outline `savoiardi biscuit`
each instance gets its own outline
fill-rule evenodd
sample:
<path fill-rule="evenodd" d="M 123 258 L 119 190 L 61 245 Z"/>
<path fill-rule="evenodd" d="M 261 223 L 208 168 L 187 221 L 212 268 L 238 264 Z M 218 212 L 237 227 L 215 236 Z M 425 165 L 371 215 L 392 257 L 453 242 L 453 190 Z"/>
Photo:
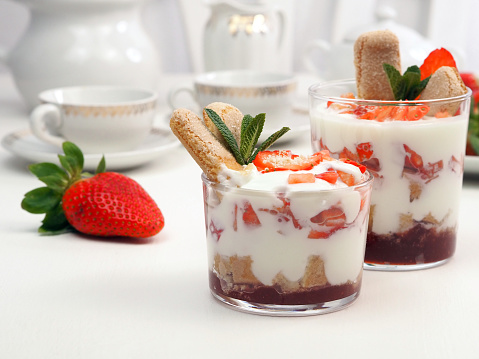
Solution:
<path fill-rule="evenodd" d="M 207 176 L 209 180 L 217 182 L 217 178 L 218 174 L 221 170 L 223 165 L 230 169 L 239 171 L 244 168 L 239 164 L 231 153 L 220 143 L 218 139 L 206 126 L 201 118 L 191 111 L 186 109 L 178 109 L 173 112 L 170 121 L 170 126 L 173 132 Z"/>
<path fill-rule="evenodd" d="M 383 68 L 384 63 L 392 65 L 401 73 L 401 67 L 399 41 L 396 35 L 392 32 L 388 30 L 378 30 L 361 34 L 357 39 L 354 45 L 354 61 L 356 72 L 356 78 L 358 98 L 380 100 L 394 100 L 394 96 L 387 76 Z"/>
<path fill-rule="evenodd" d="M 455 67 L 442 66 L 432 74 L 427 85 L 420 95 L 420 100 L 444 99 L 463 95 L 467 93 L 467 89 L 458 71 Z M 439 112 L 446 112 L 451 116 L 455 114 L 461 101 L 455 103 L 448 102 L 448 103 L 439 103 L 431 106 L 428 115 L 432 116 Z"/>
<path fill-rule="evenodd" d="M 229 129 L 233 135 L 239 147 L 240 146 L 241 130 L 241 126 L 243 118 L 243 115 L 240 110 L 233 106 L 229 104 L 221 102 L 215 102 L 206 106 L 205 108 L 211 109 L 218 114 Z M 214 123 L 210 119 L 205 110 L 203 110 L 203 115 L 205 124 L 209 130 L 213 133 L 224 146 L 226 146 L 226 142 Z"/>

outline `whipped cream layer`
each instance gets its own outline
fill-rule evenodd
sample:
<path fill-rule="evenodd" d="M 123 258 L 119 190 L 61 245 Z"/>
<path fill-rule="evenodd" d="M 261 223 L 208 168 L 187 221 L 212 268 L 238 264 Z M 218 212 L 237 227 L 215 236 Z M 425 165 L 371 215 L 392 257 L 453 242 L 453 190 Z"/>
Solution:
<path fill-rule="evenodd" d="M 368 212 L 367 204 L 360 205 L 365 194 L 352 187 L 348 187 L 339 178 L 335 185 L 319 179 L 314 183 L 288 184 L 288 177 L 293 171 L 283 171 L 260 173 L 251 165 L 242 173 L 225 169 L 221 177 L 227 186 L 207 187 L 206 211 L 209 262 L 213 264 L 213 259 L 216 254 L 224 256 L 250 256 L 252 260 L 252 271 L 255 277 L 265 285 L 272 285 L 275 277 L 280 273 L 291 281 L 299 281 L 303 276 L 310 256 L 319 255 L 324 263 L 325 274 L 331 286 L 355 281 L 361 272 L 363 263 L 366 237 L 366 227 Z M 319 213 L 332 207 L 339 208 L 345 213 L 346 223 L 344 227 L 335 231 L 326 238 L 308 238 L 310 232 L 316 225 L 310 220 Z M 322 162 L 309 171 L 295 171 L 293 173 L 311 172 L 316 174 L 334 168 L 354 175 L 358 182 L 363 182 L 369 175 L 363 175 L 356 166 L 334 160 Z M 257 226 L 251 226 L 241 220 L 245 201 L 250 204 L 261 224 Z M 286 199 L 291 217 L 278 215 L 278 208 L 284 208 Z M 213 233 L 212 228 L 220 230 L 220 235 Z"/>
<path fill-rule="evenodd" d="M 354 155 L 361 157 L 360 149 L 363 144 L 368 144 L 367 151 L 368 160 L 377 167 L 371 201 L 374 206 L 371 231 L 380 234 L 395 233 L 401 230 L 401 215 L 412 215 L 413 221 L 421 221 L 432 216 L 441 228 L 454 227 L 457 219 L 462 179 L 465 139 L 467 131 L 468 119 L 466 114 L 445 118 L 426 117 L 418 121 L 399 121 L 381 122 L 361 120 L 350 114 L 340 114 L 324 105 L 311 110 L 312 138 L 313 150 L 329 149 L 332 155 L 338 155 L 346 149 Z M 406 157 L 410 157 L 412 161 L 421 166 L 408 171 L 405 165 Z"/>

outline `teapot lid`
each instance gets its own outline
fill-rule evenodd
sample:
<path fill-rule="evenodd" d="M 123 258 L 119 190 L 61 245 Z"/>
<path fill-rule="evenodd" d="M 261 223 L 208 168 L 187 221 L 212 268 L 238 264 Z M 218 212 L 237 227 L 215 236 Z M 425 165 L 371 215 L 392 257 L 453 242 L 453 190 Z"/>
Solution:
<path fill-rule="evenodd" d="M 365 25 L 357 26 L 347 33 L 344 39 L 345 42 L 355 42 L 358 37 L 363 33 L 376 30 L 389 30 L 396 34 L 404 46 L 431 46 L 428 40 L 416 31 L 413 29 L 403 25 L 398 24 L 395 20 L 397 13 L 395 9 L 386 5 L 377 7 L 375 14 L 376 22 Z"/>

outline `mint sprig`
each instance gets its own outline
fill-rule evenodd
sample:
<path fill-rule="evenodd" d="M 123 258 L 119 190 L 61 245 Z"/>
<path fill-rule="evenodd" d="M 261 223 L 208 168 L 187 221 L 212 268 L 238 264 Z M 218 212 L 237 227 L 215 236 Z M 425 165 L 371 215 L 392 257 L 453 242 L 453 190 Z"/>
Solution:
<path fill-rule="evenodd" d="M 64 155 L 58 155 L 62 167 L 52 163 L 43 163 L 33 164 L 28 167 L 30 171 L 42 181 L 46 186 L 35 189 L 26 193 L 20 207 L 30 213 L 39 214 L 46 214 L 38 231 L 43 234 L 59 234 L 74 231 L 73 227 L 67 221 L 62 208 L 62 199 L 65 192 L 72 184 L 83 178 L 91 177 L 93 175 L 83 171 L 84 157 L 80 149 L 74 144 L 70 142 L 64 142 L 62 146 Z M 103 156 L 96 170 L 96 173 L 105 172 L 105 160 Z"/>
<path fill-rule="evenodd" d="M 387 76 L 396 101 L 407 100 L 411 101 L 416 99 L 424 89 L 429 81 L 430 76 L 421 81 L 421 73 L 419 67 L 415 65 L 408 68 L 403 75 L 392 65 L 384 63 L 383 68 Z"/>
<path fill-rule="evenodd" d="M 242 120 L 240 138 L 240 146 L 238 146 L 234 136 L 218 114 L 212 109 L 205 108 L 205 112 L 218 129 L 227 144 L 228 148 L 235 158 L 238 163 L 242 165 L 246 165 L 252 162 L 259 152 L 263 151 L 270 147 L 273 143 L 291 129 L 288 127 L 284 127 L 272 134 L 257 148 L 256 147 L 260 136 L 264 127 L 266 116 L 264 113 L 258 115 L 254 117 L 250 115 L 245 115 Z"/>

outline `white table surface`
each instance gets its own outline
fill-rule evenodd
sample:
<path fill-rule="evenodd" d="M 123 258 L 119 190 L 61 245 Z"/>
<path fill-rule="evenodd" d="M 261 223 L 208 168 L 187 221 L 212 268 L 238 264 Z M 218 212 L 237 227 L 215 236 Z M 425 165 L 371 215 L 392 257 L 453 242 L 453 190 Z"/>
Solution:
<path fill-rule="evenodd" d="M 25 192 L 41 185 L 26 169 L 28 163 L 0 148 L 0 358 L 311 358 L 479 358 L 479 234 L 477 227 L 479 216 L 479 180 L 477 176 L 465 180 L 462 196 L 457 250 L 453 259 L 444 266 L 422 271 L 394 273 L 365 271 L 361 295 L 351 307 L 335 313 L 310 317 L 278 318 L 241 313 L 221 305 L 209 294 L 208 283 L 200 170 L 183 148 L 178 148 L 148 164 L 125 172 L 139 182 L 154 198 L 163 212 L 166 222 L 165 228 L 153 239 L 142 241 L 92 239 L 74 234 L 55 236 L 39 236 L 36 231 L 42 217 L 25 212 L 19 206 Z M 0 73 L 0 137 L 27 126 L 27 113 L 9 75 Z M 166 109 L 165 93 L 170 86 L 185 80 L 185 76 L 167 75 L 160 86 L 162 105 Z M 305 133 L 286 146 L 297 151 L 309 152 L 309 134 Z"/>

